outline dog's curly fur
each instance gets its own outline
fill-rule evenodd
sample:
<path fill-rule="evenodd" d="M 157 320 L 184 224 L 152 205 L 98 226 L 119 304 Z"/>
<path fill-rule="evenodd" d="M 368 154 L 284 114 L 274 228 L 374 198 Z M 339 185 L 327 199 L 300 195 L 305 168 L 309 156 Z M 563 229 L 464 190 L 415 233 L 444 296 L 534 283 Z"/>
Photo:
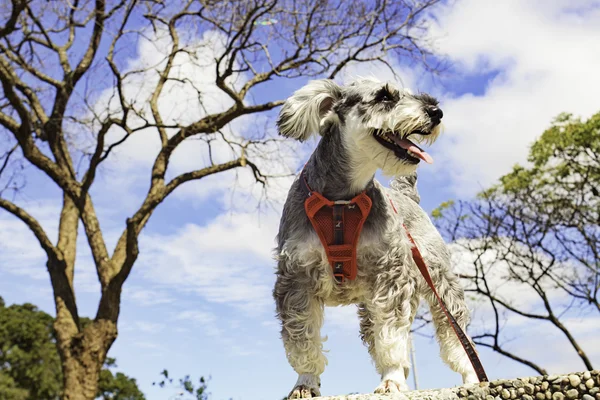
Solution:
<path fill-rule="evenodd" d="M 403 138 L 433 142 L 439 134 L 441 113 L 434 98 L 425 94 L 415 95 L 408 91 L 370 79 L 361 79 L 347 86 L 340 86 L 330 80 L 316 80 L 297 91 L 283 105 L 278 122 L 280 134 L 303 141 L 318 131 L 322 139 L 304 168 L 310 187 L 331 200 L 349 199 L 365 189 L 374 203 L 362 231 L 357 250 L 358 274 L 357 279 L 340 284 L 335 281 L 323 247 L 304 210 L 305 198 L 298 179 L 293 183 L 283 210 L 278 236 L 277 259 L 278 263 L 276 284 L 273 292 L 277 313 L 282 325 L 282 338 L 289 362 L 299 376 L 289 398 L 308 398 L 320 395 L 320 377 L 326 364 L 320 331 L 323 321 L 324 306 L 358 304 L 361 336 L 381 376 L 381 383 L 374 392 L 385 393 L 407 390 L 406 378 L 409 370 L 409 333 L 420 299 L 425 297 L 430 307 L 443 360 L 455 371 L 461 374 L 465 383 L 477 382 L 476 375 L 461 345 L 411 257 L 411 245 L 402 224 L 406 225 L 423 255 L 440 295 L 463 329 L 469 320 L 469 312 L 464 301 L 464 294 L 455 275 L 451 272 L 449 251 L 442 238 L 420 206 L 416 185 L 416 167 L 419 161 L 413 153 L 383 142 L 380 136 Z M 395 176 L 389 190 L 373 179 L 378 168 L 388 175 Z M 398 212 L 392 209 L 390 197 Z"/>

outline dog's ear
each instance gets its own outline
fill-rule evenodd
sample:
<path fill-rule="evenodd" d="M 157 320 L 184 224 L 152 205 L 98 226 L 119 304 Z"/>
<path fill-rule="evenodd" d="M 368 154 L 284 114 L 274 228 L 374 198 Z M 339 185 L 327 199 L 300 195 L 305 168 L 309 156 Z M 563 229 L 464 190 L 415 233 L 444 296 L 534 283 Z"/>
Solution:
<path fill-rule="evenodd" d="M 335 102 L 341 98 L 341 88 L 334 81 L 327 79 L 321 80 L 314 80 L 310 82 L 305 86 L 296 91 L 283 105 L 277 121 L 278 130 L 281 135 L 303 141 L 307 139 L 313 134 L 319 132 L 320 124 L 323 119 L 331 110 Z"/>

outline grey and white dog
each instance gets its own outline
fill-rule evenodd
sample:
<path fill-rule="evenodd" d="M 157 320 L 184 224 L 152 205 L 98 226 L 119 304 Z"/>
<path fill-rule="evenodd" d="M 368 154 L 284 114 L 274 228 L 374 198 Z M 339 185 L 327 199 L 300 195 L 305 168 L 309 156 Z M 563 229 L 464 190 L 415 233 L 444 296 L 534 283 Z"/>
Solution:
<path fill-rule="evenodd" d="M 418 94 L 370 79 L 361 79 L 343 87 L 330 80 L 315 80 L 295 92 L 282 107 L 277 124 L 280 134 L 302 141 L 317 133 L 321 135 L 320 142 L 304 168 L 309 187 L 332 201 L 350 199 L 365 189 L 373 204 L 360 236 L 357 249 L 358 276 L 339 285 L 335 280 L 324 249 L 305 212 L 306 195 L 298 178 L 292 184 L 283 210 L 277 241 L 277 277 L 273 293 L 278 317 L 282 325 L 282 337 L 288 361 L 299 376 L 289 398 L 308 398 L 320 395 L 320 377 L 327 363 L 320 331 L 323 322 L 324 306 L 358 304 L 361 336 L 382 379 L 375 393 L 390 393 L 408 390 L 406 380 L 409 370 L 409 333 L 421 296 L 429 303 L 443 360 L 455 371 L 461 374 L 465 384 L 478 381 L 468 357 L 412 259 L 410 242 L 402 223 L 406 226 L 418 245 L 442 299 L 463 329 L 469 320 L 469 312 L 464 300 L 464 293 L 450 267 L 450 255 L 444 241 L 419 204 L 415 171 L 420 160 L 431 162 L 431 157 L 411 141 L 433 143 L 439 135 L 442 112 L 434 98 L 426 94 Z M 377 170 L 395 178 L 388 190 L 373 178 Z"/>

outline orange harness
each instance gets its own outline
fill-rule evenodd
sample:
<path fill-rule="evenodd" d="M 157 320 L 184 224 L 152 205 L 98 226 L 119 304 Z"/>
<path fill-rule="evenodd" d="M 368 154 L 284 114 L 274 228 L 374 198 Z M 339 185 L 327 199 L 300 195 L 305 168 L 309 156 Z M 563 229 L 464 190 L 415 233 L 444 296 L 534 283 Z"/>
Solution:
<path fill-rule="evenodd" d="M 366 193 L 366 189 L 349 201 L 330 201 L 319 193 L 312 190 L 308 184 L 303 170 L 300 177 L 300 184 L 307 197 L 304 204 L 306 213 L 321 241 L 333 270 L 333 275 L 338 283 L 343 283 L 346 279 L 353 280 L 357 277 L 357 264 L 356 253 L 358 240 L 364 223 L 367 218 L 372 206 L 372 201 Z M 412 236 L 405 225 L 402 224 L 412 245 L 412 257 L 426 282 L 434 294 L 467 355 L 476 373 L 480 382 L 488 382 L 487 376 L 476 351 L 470 341 L 448 309 L 438 293 L 422 256 Z M 389 197 L 391 206 L 397 215 L 397 210 Z"/>
<path fill-rule="evenodd" d="M 333 270 L 333 274 L 338 283 L 343 283 L 346 279 L 353 280 L 357 277 L 357 266 L 356 251 L 359 237 L 364 223 L 371 209 L 372 203 L 371 199 L 364 191 L 348 201 L 330 201 L 318 192 L 314 192 L 308 184 L 303 170 L 301 177 L 301 184 L 307 195 L 304 205 L 306 213 L 320 239 Z"/>

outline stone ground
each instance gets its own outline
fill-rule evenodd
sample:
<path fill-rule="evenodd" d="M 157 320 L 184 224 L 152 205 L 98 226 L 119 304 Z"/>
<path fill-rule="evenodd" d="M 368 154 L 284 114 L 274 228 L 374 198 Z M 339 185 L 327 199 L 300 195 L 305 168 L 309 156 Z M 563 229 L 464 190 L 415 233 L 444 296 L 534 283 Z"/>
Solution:
<path fill-rule="evenodd" d="M 318 398 L 324 400 L 454 400 L 458 399 L 477 400 L 510 400 L 514 399 L 531 400 L 600 400 L 600 371 L 595 370 L 565 375 L 550 375 L 512 379 L 503 379 L 490 382 L 447 389 L 412 391 L 399 394 L 387 395 L 365 394 L 325 397 Z"/>

